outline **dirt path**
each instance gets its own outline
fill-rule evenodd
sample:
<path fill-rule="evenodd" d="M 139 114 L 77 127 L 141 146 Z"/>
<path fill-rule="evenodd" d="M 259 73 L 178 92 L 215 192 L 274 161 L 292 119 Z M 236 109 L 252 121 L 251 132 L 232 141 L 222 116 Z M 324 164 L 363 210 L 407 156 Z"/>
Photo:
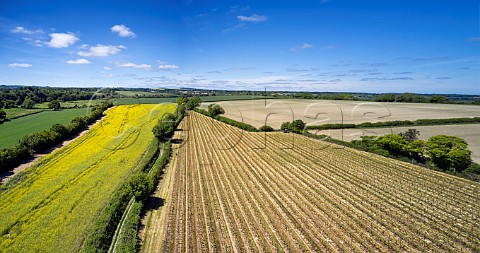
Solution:
<path fill-rule="evenodd" d="M 59 144 L 43 152 L 34 154 L 32 158 L 25 161 L 18 166 L 13 169 L 13 170 L 6 172 L 0 174 L 0 184 L 3 184 L 7 182 L 14 176 L 26 169 L 27 169 L 42 158 L 51 153 L 57 150 L 62 148 L 67 145 L 79 138 L 89 131 L 92 127 L 102 120 L 104 116 L 97 120 L 86 128 L 86 129 L 79 133 L 73 136 Z"/>
<path fill-rule="evenodd" d="M 141 252 L 160 252 L 165 234 L 165 228 L 167 215 L 172 201 L 171 194 L 173 186 L 174 170 L 176 162 L 175 160 L 176 156 L 173 156 L 167 167 L 164 176 L 158 184 L 158 186 L 154 194 L 150 196 L 146 205 L 145 208 L 147 210 L 141 222 L 140 228 L 141 248 Z"/>

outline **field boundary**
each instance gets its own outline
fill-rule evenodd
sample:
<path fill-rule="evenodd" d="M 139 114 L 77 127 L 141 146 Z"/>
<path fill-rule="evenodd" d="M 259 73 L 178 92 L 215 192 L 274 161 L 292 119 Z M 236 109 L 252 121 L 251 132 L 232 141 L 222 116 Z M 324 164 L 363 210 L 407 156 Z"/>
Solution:
<path fill-rule="evenodd" d="M 391 127 L 397 127 L 420 126 L 426 126 L 449 125 L 472 124 L 480 123 L 480 117 L 465 117 L 463 118 L 457 118 L 435 119 L 418 119 L 413 121 L 407 120 L 390 121 L 376 122 L 367 122 L 356 124 L 351 124 L 347 123 L 315 125 L 306 126 L 306 130 L 319 130 L 342 129 L 350 129 L 354 128 L 361 129 L 369 129 Z"/>

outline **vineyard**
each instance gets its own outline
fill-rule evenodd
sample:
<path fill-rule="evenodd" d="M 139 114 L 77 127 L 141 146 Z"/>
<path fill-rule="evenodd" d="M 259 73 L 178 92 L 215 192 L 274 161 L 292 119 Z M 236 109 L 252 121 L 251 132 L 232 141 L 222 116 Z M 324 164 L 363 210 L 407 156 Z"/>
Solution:
<path fill-rule="evenodd" d="M 166 252 L 329 252 L 480 252 L 480 185 L 476 183 L 409 164 L 292 134 L 280 133 L 256 133 L 244 132 L 197 113 L 191 113 L 182 122 L 175 137 L 183 141 L 173 147 L 177 155 L 171 164 L 173 171 L 171 191 L 162 208 L 166 215 L 158 215 L 158 220 L 150 220 L 151 228 L 163 231 L 164 236 L 143 239 L 156 248 L 143 248 L 144 252 L 159 250 Z M 145 234 L 157 234 L 146 230 Z"/>
<path fill-rule="evenodd" d="M 161 115 L 175 110 L 175 104 L 165 105 L 140 105 L 118 106 L 107 111 L 105 118 L 93 126 L 91 130 L 65 147 L 47 156 L 15 178 L 1 189 L 0 196 L 0 252 L 79 252 L 90 227 L 106 204 L 112 193 L 137 166 L 153 137 L 152 129 Z"/>

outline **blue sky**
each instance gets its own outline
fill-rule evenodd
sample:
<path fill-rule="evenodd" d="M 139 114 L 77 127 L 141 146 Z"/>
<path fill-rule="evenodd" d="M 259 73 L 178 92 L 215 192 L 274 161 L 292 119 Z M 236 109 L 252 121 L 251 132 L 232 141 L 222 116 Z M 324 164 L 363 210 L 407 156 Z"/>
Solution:
<path fill-rule="evenodd" d="M 194 0 L 162 1 L 50 1 L 2 0 L 0 4 L 0 84 L 82 87 L 189 87 L 214 89 L 271 90 L 317 91 L 451 93 L 480 94 L 480 6 L 478 1 L 454 0 L 432 1 L 428 0 L 410 1 L 376 0 L 313 0 L 291 1 L 267 0 L 243 1 L 198 1 Z"/>

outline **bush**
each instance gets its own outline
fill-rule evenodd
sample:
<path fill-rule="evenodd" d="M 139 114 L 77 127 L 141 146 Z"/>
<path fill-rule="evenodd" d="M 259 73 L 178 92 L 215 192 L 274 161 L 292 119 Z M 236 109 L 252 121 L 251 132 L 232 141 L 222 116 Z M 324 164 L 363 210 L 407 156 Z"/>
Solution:
<path fill-rule="evenodd" d="M 259 130 L 259 131 L 266 132 L 271 132 L 275 130 L 270 126 L 266 125 L 264 125 L 260 127 Z"/>
<path fill-rule="evenodd" d="M 134 197 L 136 201 L 142 201 L 146 199 L 148 197 L 153 186 L 149 184 L 146 173 L 135 173 L 130 177 L 126 183 L 126 186 L 127 194 Z"/>
<path fill-rule="evenodd" d="M 306 125 L 302 120 L 298 119 L 291 122 L 286 122 L 282 123 L 281 128 L 283 130 L 287 129 L 288 130 L 298 133 L 300 133 L 304 131 Z"/>
<path fill-rule="evenodd" d="M 111 198 L 108 202 L 106 206 L 102 211 L 92 226 L 89 233 L 86 238 L 82 248 L 81 252 L 107 252 L 109 248 L 111 241 L 119 222 L 128 203 L 131 198 L 127 193 L 122 185 L 115 191 Z"/>
<path fill-rule="evenodd" d="M 258 130 L 253 126 L 246 123 L 236 121 L 232 119 L 221 116 L 215 116 L 217 117 L 213 117 L 216 119 L 227 124 L 231 125 L 246 131 L 255 132 Z"/>
<path fill-rule="evenodd" d="M 467 149 L 468 145 L 465 140 L 454 136 L 438 135 L 430 138 L 426 143 L 427 149 L 428 147 L 427 153 L 428 155 L 436 166 L 443 170 L 447 170 L 452 169 L 458 172 L 460 172 L 468 167 L 472 163 L 471 156 L 471 151 Z"/>
<path fill-rule="evenodd" d="M 211 117 L 216 117 L 217 115 L 224 114 L 225 112 L 223 108 L 219 105 L 215 104 L 210 104 L 208 107 L 208 115 Z"/>
<path fill-rule="evenodd" d="M 476 174 L 480 175 L 480 164 L 476 163 L 471 163 L 473 164 L 469 164 L 471 165 L 469 166 L 463 171 L 461 172 L 466 173 Z"/>
<path fill-rule="evenodd" d="M 171 122 L 164 122 L 160 121 L 152 130 L 155 136 L 156 137 L 160 140 L 165 140 L 171 137 L 174 132 L 174 124 Z"/>

